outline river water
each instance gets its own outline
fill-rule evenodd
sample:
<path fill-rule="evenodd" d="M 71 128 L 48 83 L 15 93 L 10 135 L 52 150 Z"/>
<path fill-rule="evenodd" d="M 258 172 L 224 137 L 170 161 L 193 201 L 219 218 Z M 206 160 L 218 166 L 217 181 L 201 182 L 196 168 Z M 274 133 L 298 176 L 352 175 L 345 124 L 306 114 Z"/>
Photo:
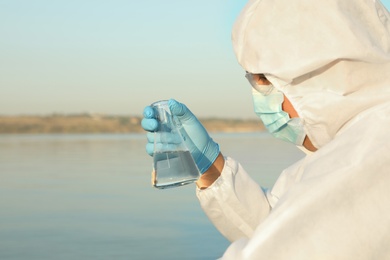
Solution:
<path fill-rule="evenodd" d="M 195 195 L 195 184 L 172 189 L 160 190 L 151 187 L 150 178 L 152 159 L 145 152 L 145 134 L 106 134 L 104 135 L 0 135 L 0 260 L 16 259 L 43 260 L 54 259 L 215 259 L 221 256 L 229 243 L 210 223 L 200 207 Z M 214 134 L 213 138 L 220 144 L 223 153 L 238 160 L 255 180 L 259 181 L 264 187 L 271 187 L 282 170 L 304 155 L 292 145 L 277 140 L 264 133 L 251 133 L 249 134 Z"/>

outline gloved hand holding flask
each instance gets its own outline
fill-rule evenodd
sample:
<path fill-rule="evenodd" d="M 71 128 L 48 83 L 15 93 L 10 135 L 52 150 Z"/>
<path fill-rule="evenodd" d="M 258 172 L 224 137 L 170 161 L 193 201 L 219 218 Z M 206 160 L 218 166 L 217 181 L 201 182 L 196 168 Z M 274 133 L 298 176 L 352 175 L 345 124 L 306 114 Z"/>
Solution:
<path fill-rule="evenodd" d="M 158 115 L 160 113 L 156 109 L 156 103 L 146 107 L 144 110 L 144 117 L 141 124 L 144 130 L 148 131 L 147 136 L 148 142 L 146 146 L 146 150 L 148 154 L 154 157 L 156 169 L 156 161 L 161 160 L 160 155 L 155 152 L 158 151 L 178 150 L 183 150 L 179 147 L 181 142 L 183 141 L 201 174 L 207 171 L 214 162 L 220 153 L 218 144 L 214 142 L 200 122 L 185 105 L 180 103 L 173 99 L 164 102 L 168 106 L 170 115 L 167 116 L 172 118 L 173 123 L 176 127 L 180 135 L 179 137 L 175 131 L 167 131 L 167 129 L 163 129 L 165 124 Z M 163 177 L 156 170 L 153 183 L 155 187 L 162 188 L 169 186 L 175 186 L 187 184 L 186 181 L 176 185 L 163 185 L 162 183 L 158 184 L 159 177 Z M 164 179 L 169 178 L 174 179 L 177 177 L 171 176 Z M 189 183 L 195 181 L 193 180 L 187 182 Z M 167 170 L 166 175 L 170 174 Z M 175 171 L 178 175 L 182 174 Z M 194 176 L 193 173 L 188 175 Z"/>

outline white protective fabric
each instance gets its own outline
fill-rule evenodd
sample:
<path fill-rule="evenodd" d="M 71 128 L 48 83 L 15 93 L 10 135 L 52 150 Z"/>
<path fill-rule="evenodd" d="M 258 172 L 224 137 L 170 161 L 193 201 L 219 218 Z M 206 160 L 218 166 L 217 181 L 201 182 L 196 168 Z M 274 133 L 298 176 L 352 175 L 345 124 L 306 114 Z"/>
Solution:
<path fill-rule="evenodd" d="M 239 62 L 246 71 L 265 74 L 270 81 L 288 97 L 304 122 L 306 131 L 313 143 L 319 150 L 284 170 L 272 189 L 264 192 L 249 176 L 238 162 L 231 158 L 227 158 L 221 177 L 208 189 L 196 191 L 202 207 L 219 231 L 232 242 L 222 259 L 390 259 L 390 150 L 390 14 L 378 0 L 328 0 L 324 1 L 302 0 L 283 1 L 279 0 L 250 0 L 238 19 L 233 30 L 233 45 Z"/>
<path fill-rule="evenodd" d="M 364 110 L 389 99 L 390 72 L 390 17 L 388 12 L 378 0 L 328 0 L 324 1 L 302 0 L 285 1 L 281 0 L 250 0 L 240 15 L 233 29 L 233 45 L 238 61 L 245 70 L 254 73 L 263 73 L 277 87 L 285 93 L 299 114 L 306 122 L 306 130 L 314 145 L 319 148 L 329 142 L 346 122 Z"/>

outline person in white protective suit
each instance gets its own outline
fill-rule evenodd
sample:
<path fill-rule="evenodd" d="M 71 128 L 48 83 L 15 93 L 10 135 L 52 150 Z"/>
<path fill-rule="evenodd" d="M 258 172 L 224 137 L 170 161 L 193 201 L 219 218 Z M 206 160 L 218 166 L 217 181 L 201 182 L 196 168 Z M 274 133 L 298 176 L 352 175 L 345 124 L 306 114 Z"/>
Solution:
<path fill-rule="evenodd" d="M 328 0 L 324 1 L 302 0 L 249 0 L 233 27 L 233 46 L 238 60 L 251 84 L 255 111 L 269 131 L 276 137 L 292 143 L 307 151 L 307 156 L 284 170 L 272 188 L 266 191 L 251 179 L 239 162 L 221 153 L 218 144 L 211 139 L 204 128 L 185 105 L 174 100 L 168 101 L 172 113 L 178 117 L 186 132 L 188 145 L 202 175 L 198 182 L 197 194 L 202 208 L 219 231 L 232 242 L 221 259 L 355 259 L 390 259 L 390 14 L 379 0 Z M 143 127 L 147 132 L 149 143 L 145 146 L 149 154 L 153 153 L 153 133 L 158 125 L 153 111 L 149 106 L 144 109 Z"/>

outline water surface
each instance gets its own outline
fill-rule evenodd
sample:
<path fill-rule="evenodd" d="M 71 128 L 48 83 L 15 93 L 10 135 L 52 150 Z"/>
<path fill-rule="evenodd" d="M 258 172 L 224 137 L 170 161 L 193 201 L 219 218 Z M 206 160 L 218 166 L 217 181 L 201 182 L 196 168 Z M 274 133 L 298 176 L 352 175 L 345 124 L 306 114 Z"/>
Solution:
<path fill-rule="evenodd" d="M 0 259 L 27 259 L 31 260 L 66 259 L 215 259 L 221 256 L 229 243 L 210 223 L 200 207 L 195 195 L 195 188 L 193 184 L 174 189 L 160 190 L 151 187 L 150 178 L 152 159 L 145 152 L 145 136 L 141 134 L 128 134 L 124 135 L 0 135 Z M 270 187 L 283 169 L 303 156 L 294 146 L 276 140 L 266 134 L 255 134 L 216 134 L 212 136 L 220 145 L 223 153 L 238 159 L 250 174 L 265 187 Z"/>

